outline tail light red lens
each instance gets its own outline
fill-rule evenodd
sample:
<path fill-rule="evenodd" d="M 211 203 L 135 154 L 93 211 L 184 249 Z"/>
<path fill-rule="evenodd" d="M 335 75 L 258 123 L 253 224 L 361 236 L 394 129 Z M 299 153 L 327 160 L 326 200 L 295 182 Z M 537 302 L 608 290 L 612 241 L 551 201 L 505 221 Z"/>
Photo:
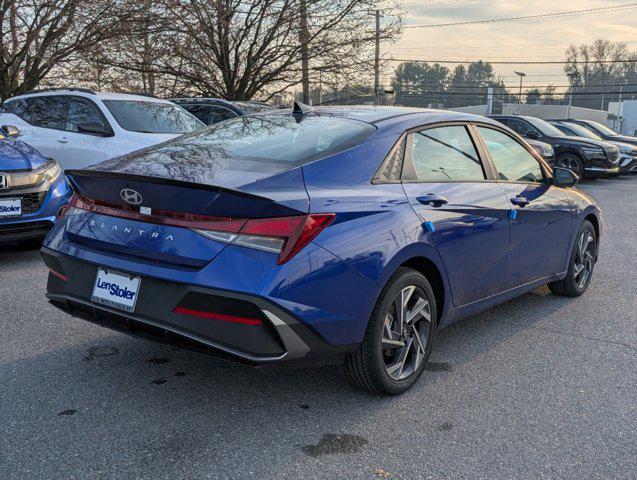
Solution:
<path fill-rule="evenodd" d="M 70 206 L 84 210 L 111 216 L 156 224 L 193 229 L 204 236 L 216 240 L 280 254 L 276 263 L 284 264 L 297 254 L 323 230 L 333 222 L 336 217 L 335 213 L 327 213 L 257 219 L 246 219 L 210 216 L 153 209 L 151 214 L 141 214 L 138 207 L 124 207 L 117 205 L 111 205 L 75 194 L 70 201 Z"/>
<path fill-rule="evenodd" d="M 256 249 L 279 253 L 277 264 L 281 265 L 290 260 L 322 231 L 334 221 L 336 215 L 332 213 L 312 214 L 307 215 L 248 220 L 238 233 L 234 234 L 217 227 L 212 230 L 196 230 L 200 233 L 210 238 Z"/>

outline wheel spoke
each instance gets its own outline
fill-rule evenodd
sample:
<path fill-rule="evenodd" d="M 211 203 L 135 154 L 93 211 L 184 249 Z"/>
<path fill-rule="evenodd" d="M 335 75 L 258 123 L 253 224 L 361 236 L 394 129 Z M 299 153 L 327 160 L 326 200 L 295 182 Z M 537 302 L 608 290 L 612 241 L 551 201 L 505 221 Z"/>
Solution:
<path fill-rule="evenodd" d="M 424 298 L 419 297 L 416 303 L 412 309 L 408 311 L 406 321 L 407 325 L 412 324 L 418 316 L 422 315 L 427 321 L 430 321 L 430 317 L 429 304 Z"/>
<path fill-rule="evenodd" d="M 386 338 L 382 338 L 382 344 L 388 346 L 388 347 L 397 348 L 405 347 L 405 342 L 398 340 L 394 340 Z"/>

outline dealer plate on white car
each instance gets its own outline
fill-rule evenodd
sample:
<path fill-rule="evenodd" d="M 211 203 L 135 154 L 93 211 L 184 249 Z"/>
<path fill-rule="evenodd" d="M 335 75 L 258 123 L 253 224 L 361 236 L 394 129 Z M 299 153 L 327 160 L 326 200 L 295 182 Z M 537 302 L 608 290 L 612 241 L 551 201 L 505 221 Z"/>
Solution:
<path fill-rule="evenodd" d="M 22 206 L 21 199 L 0 199 L 0 218 L 17 217 L 22 216 Z"/>
<path fill-rule="evenodd" d="M 133 312 L 135 308 L 141 281 L 140 277 L 137 277 L 105 270 L 99 267 L 91 299 L 94 302 L 129 312 Z"/>

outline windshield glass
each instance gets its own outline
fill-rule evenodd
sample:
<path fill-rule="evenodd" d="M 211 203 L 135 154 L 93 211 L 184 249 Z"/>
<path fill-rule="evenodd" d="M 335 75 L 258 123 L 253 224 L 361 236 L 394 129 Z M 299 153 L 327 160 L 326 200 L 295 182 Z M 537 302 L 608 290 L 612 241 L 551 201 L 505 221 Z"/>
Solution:
<path fill-rule="evenodd" d="M 144 133 L 168 133 L 181 134 L 196 131 L 206 126 L 195 117 L 180 107 L 173 104 L 153 101 L 121 100 L 103 100 L 103 102 L 121 127 L 125 130 Z"/>
<path fill-rule="evenodd" d="M 209 158 L 227 158 L 283 164 L 293 166 L 308 162 L 354 146 L 375 131 L 375 127 L 362 121 L 331 117 L 309 116 L 298 120 L 290 114 L 266 114 L 257 116 L 238 117 L 216 124 L 200 133 L 184 137 L 172 145 L 194 151 L 206 151 Z"/>
<path fill-rule="evenodd" d="M 542 119 L 530 117 L 524 117 L 530 123 L 544 135 L 552 137 L 558 137 L 565 136 L 565 134 L 555 127 Z"/>
<path fill-rule="evenodd" d="M 574 131 L 577 136 L 592 139 L 601 140 L 601 137 L 584 127 L 580 125 L 569 123 L 565 125 L 568 129 Z"/>
<path fill-rule="evenodd" d="M 592 126 L 595 129 L 605 135 L 610 136 L 619 136 L 619 134 L 618 134 L 606 126 L 597 122 L 591 121 L 587 123 Z"/>

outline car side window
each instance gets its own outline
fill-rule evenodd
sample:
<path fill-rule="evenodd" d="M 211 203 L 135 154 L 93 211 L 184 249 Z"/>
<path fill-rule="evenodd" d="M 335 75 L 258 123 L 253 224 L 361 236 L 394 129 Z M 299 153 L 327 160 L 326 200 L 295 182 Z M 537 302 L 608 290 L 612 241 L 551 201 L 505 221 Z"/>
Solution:
<path fill-rule="evenodd" d="M 202 122 L 207 125 L 210 125 L 209 119 L 211 111 L 211 107 L 206 105 L 195 105 L 189 104 L 191 105 L 180 105 L 186 110 L 193 115 Z"/>
<path fill-rule="evenodd" d="M 61 96 L 41 96 L 37 97 L 30 97 L 25 99 L 26 104 L 21 116 L 29 123 L 38 127 L 55 129 L 60 130 L 64 130 L 66 121 L 68 103 L 66 98 Z"/>
<path fill-rule="evenodd" d="M 403 180 L 414 180 L 423 182 L 484 180 L 486 177 L 476 148 L 470 136 L 466 126 L 459 125 L 431 128 L 410 134 L 411 146 L 410 165 L 406 165 L 403 172 Z"/>
<path fill-rule="evenodd" d="M 478 127 L 478 130 L 484 139 L 497 170 L 500 180 L 520 182 L 543 182 L 544 176 L 538 160 L 519 143 L 511 137 L 499 131 L 490 128 Z"/>
<path fill-rule="evenodd" d="M 98 110 L 91 104 L 89 102 L 78 99 L 72 98 L 69 102 L 68 112 L 65 130 L 72 132 L 79 132 L 78 125 L 82 123 L 95 123 L 104 126 L 104 122 Z"/>
<path fill-rule="evenodd" d="M 219 107 L 213 106 L 210 110 L 209 124 L 217 123 L 237 116 L 235 113 L 228 109 L 223 107 Z"/>
<path fill-rule="evenodd" d="M 532 126 L 525 122 L 517 119 L 508 119 L 506 125 L 520 135 L 524 137 L 528 136 L 530 134 L 534 134 L 539 137 L 539 134 Z"/>

